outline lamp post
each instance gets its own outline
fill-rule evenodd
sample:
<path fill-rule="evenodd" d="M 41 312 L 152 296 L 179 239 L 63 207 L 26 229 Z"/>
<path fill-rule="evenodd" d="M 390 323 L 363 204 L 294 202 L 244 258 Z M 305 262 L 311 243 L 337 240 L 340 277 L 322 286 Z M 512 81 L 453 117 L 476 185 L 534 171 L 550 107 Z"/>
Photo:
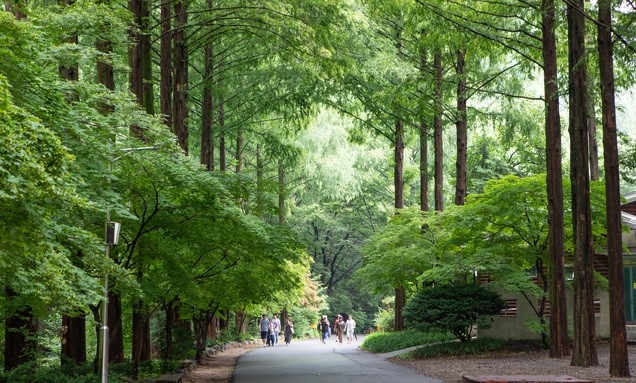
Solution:
<path fill-rule="evenodd" d="M 108 273 L 106 271 L 103 277 L 103 300 L 101 320 L 102 320 L 101 335 L 100 339 L 101 343 L 99 363 L 100 364 L 101 383 L 108 383 L 109 338 L 108 315 Z M 117 245 L 118 241 L 121 224 L 117 222 L 111 222 L 110 211 L 108 207 L 106 211 L 105 234 L 105 254 L 106 260 L 110 259 L 110 252 L 111 246 Z M 123 154 L 110 160 L 108 168 L 109 174 L 112 169 L 112 164 L 128 154 L 137 151 L 156 150 L 160 147 L 156 145 L 149 147 L 126 148 L 120 149 Z"/>

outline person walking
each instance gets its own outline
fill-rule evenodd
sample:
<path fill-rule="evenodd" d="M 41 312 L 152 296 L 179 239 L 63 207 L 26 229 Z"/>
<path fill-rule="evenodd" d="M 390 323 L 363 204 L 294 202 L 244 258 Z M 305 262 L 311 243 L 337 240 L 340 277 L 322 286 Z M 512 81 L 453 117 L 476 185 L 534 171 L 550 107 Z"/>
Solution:
<path fill-rule="evenodd" d="M 356 324 L 356 323 L 351 315 L 349 315 L 349 317 L 345 323 L 345 328 L 347 340 L 347 343 L 350 344 L 353 342 L 354 332 Z"/>
<path fill-rule="evenodd" d="M 335 342 L 338 342 L 338 325 L 341 318 L 341 317 L 339 314 L 335 316 L 333 324 L 334 324 L 334 326 L 333 328 L 335 332 L 336 337 Z"/>
<path fill-rule="evenodd" d="M 293 337 L 294 332 L 293 323 L 289 318 L 287 318 L 285 323 L 284 336 L 284 340 L 287 346 L 289 346 Z"/>
<path fill-rule="evenodd" d="M 277 314 L 273 314 L 273 319 L 271 320 L 273 339 L 273 346 L 277 346 L 278 344 L 278 335 L 280 331 L 281 327 L 281 323 L 279 318 L 278 320 Z"/>
<path fill-rule="evenodd" d="M 330 332 L 330 325 L 328 319 L 326 315 L 323 315 L 320 325 L 321 325 L 322 337 L 323 344 L 325 344 Z"/>
<path fill-rule="evenodd" d="M 337 334 L 337 341 L 342 344 L 345 331 L 345 327 L 346 323 L 342 316 L 338 314 L 338 323 L 336 328 Z"/>
<path fill-rule="evenodd" d="M 259 321 L 259 325 L 261 338 L 263 345 L 264 348 L 268 345 L 266 343 L 268 339 L 268 335 L 270 324 L 270 322 L 266 315 L 267 314 L 262 314 L 262 316 L 260 320 Z"/>

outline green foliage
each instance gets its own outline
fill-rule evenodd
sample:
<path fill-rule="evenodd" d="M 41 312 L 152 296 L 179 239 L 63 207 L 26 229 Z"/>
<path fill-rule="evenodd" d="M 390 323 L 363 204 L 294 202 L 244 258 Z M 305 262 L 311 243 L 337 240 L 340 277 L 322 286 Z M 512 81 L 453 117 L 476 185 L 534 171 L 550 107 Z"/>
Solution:
<path fill-rule="evenodd" d="M 144 361 L 139 364 L 139 379 L 141 380 L 145 379 L 156 378 L 166 373 L 171 373 L 181 368 L 183 359 L 174 359 L 170 360 L 162 359 L 153 359 L 155 360 Z M 126 377 L 130 376 L 134 367 L 134 363 L 129 360 L 123 363 L 111 364 L 109 367 L 109 375 L 113 378 L 125 381 Z"/>
<path fill-rule="evenodd" d="M 441 332 L 423 332 L 412 330 L 397 332 L 375 332 L 366 336 L 360 348 L 367 351 L 375 353 L 384 353 L 403 349 L 415 346 L 430 345 L 442 342 L 446 342 L 454 338 L 452 334 Z"/>
<path fill-rule="evenodd" d="M 403 359 L 414 359 L 444 357 L 448 356 L 452 357 L 459 356 L 478 356 L 501 350 L 507 343 L 504 339 L 487 337 L 485 338 L 478 338 L 470 342 L 448 342 L 435 344 L 417 349 L 408 353 L 402 354 L 399 357 Z"/>
<path fill-rule="evenodd" d="M 66 365 L 61 368 L 54 364 L 46 366 L 36 366 L 30 363 L 26 363 L 11 371 L 0 372 L 0 383 L 93 383 L 99 379 L 99 376 L 93 372 L 94 367 L 92 363 L 88 363 L 81 365 Z"/>
<path fill-rule="evenodd" d="M 391 287 L 412 287 L 417 285 L 417 277 L 433 266 L 435 262 L 435 236 L 433 230 L 429 230 L 433 226 L 429 224 L 430 215 L 416 207 L 410 207 L 395 212 L 387 224 L 378 230 L 374 236 L 370 238 L 365 249 L 365 259 L 363 267 L 357 272 L 356 277 L 364 280 L 376 293 L 385 292 Z"/>
<path fill-rule="evenodd" d="M 374 330 L 387 331 L 391 331 L 396 327 L 394 326 L 395 320 L 395 296 L 388 296 L 382 300 L 382 306 L 379 307 L 379 309 L 375 315 Z"/>
<path fill-rule="evenodd" d="M 504 302 L 498 294 L 477 284 L 468 284 L 441 285 L 424 289 L 415 294 L 407 303 L 403 312 L 405 323 L 409 328 L 421 330 L 438 329 L 445 331 L 449 331 L 462 342 L 468 342 L 471 338 L 472 327 L 485 317 L 497 314 L 504 306 Z"/>

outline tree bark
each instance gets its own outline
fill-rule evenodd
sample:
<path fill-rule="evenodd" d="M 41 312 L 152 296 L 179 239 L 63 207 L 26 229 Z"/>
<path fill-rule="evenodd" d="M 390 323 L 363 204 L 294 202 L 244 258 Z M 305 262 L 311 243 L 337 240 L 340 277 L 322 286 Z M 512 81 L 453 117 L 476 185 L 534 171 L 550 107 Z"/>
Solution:
<path fill-rule="evenodd" d="M 575 246 L 574 252 L 575 262 L 573 313 L 573 342 L 572 365 L 588 367 L 598 365 L 595 341 L 594 293 L 593 259 L 594 255 L 591 220 L 589 166 L 588 136 L 586 106 L 587 89 L 586 82 L 587 78 L 585 56 L 585 17 L 579 10 L 585 9 L 583 0 L 576 0 L 567 6 L 568 25 L 569 99 L 569 129 L 571 145 L 571 161 L 572 203 Z"/>
<path fill-rule="evenodd" d="M 205 63 L 203 99 L 202 111 L 201 142 L 201 163 L 210 171 L 214 170 L 214 131 L 213 124 L 214 104 L 211 86 L 213 75 L 213 55 L 212 46 L 209 42 L 205 47 Z"/>
<path fill-rule="evenodd" d="M 145 81 L 152 77 L 144 71 L 149 70 L 148 65 L 149 56 L 150 47 L 145 46 L 149 44 L 149 37 L 145 36 L 148 32 L 148 3 L 144 0 L 129 0 L 128 7 L 133 17 L 132 24 L 129 31 L 131 46 L 129 53 L 130 76 L 129 78 L 130 90 L 135 96 L 137 103 L 148 111 L 150 101 L 145 99 L 147 98 Z M 144 134 L 142 130 L 139 126 L 134 125 L 129 128 L 131 134 L 139 139 L 144 140 Z"/>
<path fill-rule="evenodd" d="M 456 169 L 456 180 L 455 205 L 464 205 L 467 193 L 467 109 L 466 88 L 465 49 L 460 49 L 457 53 L 457 62 L 456 73 L 458 78 L 457 89 L 456 144 L 457 148 Z"/>
<path fill-rule="evenodd" d="M 597 131 L 594 102 L 592 98 L 588 96 L 586 101 L 587 105 L 587 113 L 588 135 L 590 163 L 590 179 L 593 181 L 598 181 L 600 178 L 598 147 L 598 143 L 596 131 Z"/>
<path fill-rule="evenodd" d="M 82 313 L 74 316 L 63 315 L 61 325 L 63 330 L 63 334 L 61 348 L 61 364 L 75 363 L 80 364 L 86 362 L 86 333 L 85 335 L 86 326 L 85 317 Z M 74 64 L 69 65 L 64 65 L 59 67 L 59 74 L 62 79 L 69 81 L 79 81 L 79 70 L 78 65 Z M 78 44 L 79 40 L 78 34 L 73 33 L 65 42 L 69 44 Z M 63 6 L 69 6 L 73 4 L 73 0 L 58 1 Z M 73 96 L 69 96 L 68 103 L 76 102 L 77 97 Z M 99 61 L 98 62 L 98 76 L 100 72 Z"/>
<path fill-rule="evenodd" d="M 562 179 L 562 154 L 560 114 L 559 110 L 557 56 L 555 32 L 555 8 L 554 0 L 542 0 L 542 38 L 544 71 L 545 117 L 546 153 L 546 179 L 548 203 L 548 243 L 550 259 L 549 276 L 549 293 L 551 305 L 550 314 L 550 358 L 559 358 L 569 355 L 569 343 L 568 334 L 566 292 L 564 264 L 564 224 L 563 209 L 564 201 Z"/>
<path fill-rule="evenodd" d="M 224 114 L 224 104 L 222 99 L 218 99 L 218 115 L 219 137 L 219 168 L 222 172 L 226 171 L 227 166 L 226 163 L 226 155 L 225 134 L 224 121 L 225 123 Z"/>
<path fill-rule="evenodd" d="M 404 135 L 404 128 L 402 120 L 397 120 L 395 126 L 394 160 L 394 187 L 395 191 L 394 202 L 394 206 L 397 211 L 404 208 L 404 181 L 403 177 Z M 405 290 L 403 286 L 400 286 L 395 289 L 395 319 L 394 328 L 397 332 L 404 328 L 404 322 L 402 313 L 405 303 Z"/>
<path fill-rule="evenodd" d="M 284 160 L 280 159 L 278 161 L 278 222 L 282 225 L 285 221 L 285 182 L 284 178 L 285 174 L 284 170 L 283 161 Z"/>
<path fill-rule="evenodd" d="M 65 364 L 69 363 L 82 364 L 87 361 L 86 344 L 86 319 L 84 315 L 72 316 L 63 316 L 62 321 L 62 326 L 64 333 L 62 340 L 61 353 L 61 363 Z"/>
<path fill-rule="evenodd" d="M 437 51 L 434 57 L 435 89 L 435 95 L 434 100 L 435 104 L 434 129 L 434 169 L 434 197 L 435 211 L 443 211 L 444 207 L 443 194 L 443 162 L 442 117 L 442 86 L 443 76 L 441 58 L 441 52 Z"/>
<path fill-rule="evenodd" d="M 37 331 L 37 323 L 33 315 L 31 307 L 22 307 L 5 318 L 4 350 L 4 371 L 10 371 L 25 363 L 32 361 L 34 357 L 34 353 L 37 347 L 36 337 Z M 18 295 L 9 287 L 5 287 L 5 295 L 9 301 L 14 302 L 18 300 Z"/>
<path fill-rule="evenodd" d="M 161 25 L 161 35 L 160 42 L 161 46 L 160 59 L 160 112 L 165 125 L 172 130 L 172 82 L 173 84 L 172 72 L 173 68 L 172 63 L 172 32 L 171 28 L 172 22 L 171 2 L 166 1 L 161 3 L 160 11 Z"/>
<path fill-rule="evenodd" d="M 420 142 L 420 165 L 419 163 L 420 171 L 420 209 L 423 211 L 428 211 L 429 204 L 428 193 L 429 190 L 428 185 L 429 180 L 428 173 L 428 126 L 423 118 L 420 124 L 420 132 L 419 136 Z"/>
<path fill-rule="evenodd" d="M 109 346 L 108 348 L 109 354 L 108 363 L 120 363 L 124 361 L 124 349 L 122 323 L 122 309 L 120 296 L 109 290 L 108 297 L 108 317 L 109 339 Z"/>
<path fill-rule="evenodd" d="M 609 372 L 611 376 L 624 377 L 630 376 L 626 334 L 626 325 L 624 305 L 624 279 L 622 241 L 622 221 L 620 205 L 620 183 L 618 153 L 615 97 L 614 78 L 613 53 L 611 26 L 611 0 L 599 0 L 599 9 L 598 41 L 602 112 L 606 204 L 609 270 L 610 332 L 610 363 Z"/>
<path fill-rule="evenodd" d="M 187 123 L 188 115 L 188 64 L 187 43 L 185 39 L 185 29 L 187 22 L 187 15 L 186 4 L 184 0 L 179 0 L 174 3 L 174 10 L 176 21 L 174 36 L 174 80 L 173 93 L 174 97 L 173 112 L 173 131 L 176 135 L 178 144 L 187 155 L 188 153 L 188 135 L 189 135 Z"/>
<path fill-rule="evenodd" d="M 133 370 L 131 378 L 137 381 L 139 370 L 140 362 L 150 360 L 151 356 L 150 347 L 150 334 L 149 317 L 144 306 L 143 301 L 139 301 L 134 305 L 132 319 L 132 342 Z"/>

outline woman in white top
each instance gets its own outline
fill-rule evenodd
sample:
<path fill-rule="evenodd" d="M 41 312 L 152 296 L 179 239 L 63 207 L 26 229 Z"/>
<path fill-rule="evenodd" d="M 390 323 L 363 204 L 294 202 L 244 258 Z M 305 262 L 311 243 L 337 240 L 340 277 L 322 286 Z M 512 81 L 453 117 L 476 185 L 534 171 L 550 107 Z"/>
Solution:
<path fill-rule="evenodd" d="M 350 315 L 345 324 L 345 328 L 347 339 L 347 344 L 351 344 L 353 340 L 356 323 Z"/>

